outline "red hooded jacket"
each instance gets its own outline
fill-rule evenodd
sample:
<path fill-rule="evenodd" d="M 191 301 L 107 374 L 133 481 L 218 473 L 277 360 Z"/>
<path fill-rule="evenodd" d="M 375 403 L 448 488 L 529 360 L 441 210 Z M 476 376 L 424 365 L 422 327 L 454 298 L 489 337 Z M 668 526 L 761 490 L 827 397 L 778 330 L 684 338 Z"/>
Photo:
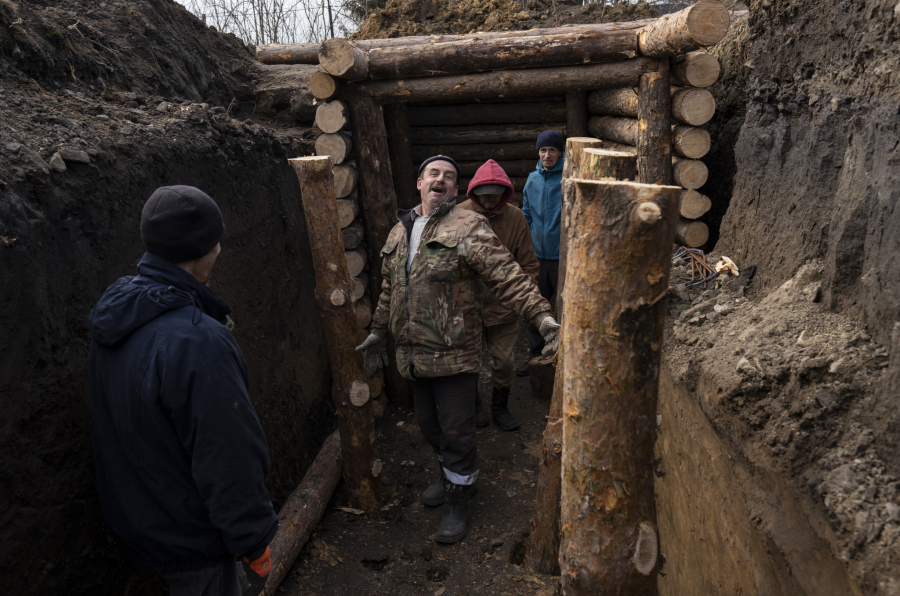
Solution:
<path fill-rule="evenodd" d="M 485 212 L 492 213 L 496 212 L 509 202 L 512 198 L 514 193 L 514 188 L 509 178 L 501 166 L 493 160 L 489 158 L 476 172 L 468 186 L 467 194 L 468 198 L 476 203 Z M 478 195 L 474 194 L 473 189 L 479 186 L 488 184 L 496 184 L 505 186 L 506 188 L 497 207 L 489 211 L 484 207 L 478 198 Z"/>

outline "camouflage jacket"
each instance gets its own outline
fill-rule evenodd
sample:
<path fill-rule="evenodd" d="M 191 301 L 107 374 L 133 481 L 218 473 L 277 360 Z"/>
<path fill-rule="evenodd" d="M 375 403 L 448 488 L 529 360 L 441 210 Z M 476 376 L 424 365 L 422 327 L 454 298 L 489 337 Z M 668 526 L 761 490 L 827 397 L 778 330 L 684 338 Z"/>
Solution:
<path fill-rule="evenodd" d="M 483 216 L 445 202 L 427 222 L 408 276 L 406 270 L 410 231 L 417 214 L 414 210 L 398 210 L 399 222 L 390 233 L 382 252 L 382 290 L 373 318 L 372 331 L 384 337 L 388 328 L 395 339 L 399 371 L 406 379 L 449 376 L 453 374 L 479 372 L 482 347 L 482 282 L 501 302 L 510 306 L 527 321 L 537 324 L 551 311 L 550 304 L 541 296 L 537 287 L 495 235 Z"/>

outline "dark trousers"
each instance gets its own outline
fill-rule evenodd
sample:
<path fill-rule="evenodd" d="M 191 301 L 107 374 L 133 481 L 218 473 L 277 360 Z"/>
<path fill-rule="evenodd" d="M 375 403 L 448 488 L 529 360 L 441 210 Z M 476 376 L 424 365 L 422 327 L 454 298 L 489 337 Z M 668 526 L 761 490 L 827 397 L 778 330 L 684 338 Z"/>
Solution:
<path fill-rule="evenodd" d="M 224 559 L 218 566 L 193 571 L 162 573 L 163 578 L 169 586 L 169 596 L 241 596 L 241 590 L 238 575 L 238 563 L 231 557 Z"/>
<path fill-rule="evenodd" d="M 542 296 L 551 303 L 551 311 L 554 304 L 555 297 L 557 293 L 559 272 L 559 260 L 552 260 L 538 259 L 539 265 L 539 272 L 537 282 L 538 288 Z M 540 356 L 545 343 L 539 331 L 535 325 L 529 323 L 529 336 L 530 358 Z"/>
<path fill-rule="evenodd" d="M 419 378 L 411 382 L 416 414 L 422 435 L 432 447 L 448 479 L 455 484 L 468 485 L 473 484 L 477 478 L 479 467 L 476 442 L 475 403 L 477 392 L 477 374 L 458 374 L 452 376 L 432 378 Z"/>

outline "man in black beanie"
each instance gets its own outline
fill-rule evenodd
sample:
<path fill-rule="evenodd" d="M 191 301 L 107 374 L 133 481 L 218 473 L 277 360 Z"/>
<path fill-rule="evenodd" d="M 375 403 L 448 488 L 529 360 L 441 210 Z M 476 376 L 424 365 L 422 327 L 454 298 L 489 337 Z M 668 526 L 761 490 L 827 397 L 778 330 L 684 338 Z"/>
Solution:
<path fill-rule="evenodd" d="M 249 397 L 247 365 L 230 331 L 229 306 L 205 285 L 218 255 L 225 225 L 217 204 L 201 190 L 187 185 L 158 188 L 144 205 L 140 230 L 146 251 L 138 266 L 138 276 L 121 278 L 108 288 L 90 315 L 91 344 L 89 369 L 93 438 L 97 481 L 103 515 L 120 546 L 140 567 L 163 575 L 173 596 L 237 596 L 260 592 L 271 564 L 268 546 L 277 529 L 278 521 L 264 483 L 269 463 L 267 442 Z"/>

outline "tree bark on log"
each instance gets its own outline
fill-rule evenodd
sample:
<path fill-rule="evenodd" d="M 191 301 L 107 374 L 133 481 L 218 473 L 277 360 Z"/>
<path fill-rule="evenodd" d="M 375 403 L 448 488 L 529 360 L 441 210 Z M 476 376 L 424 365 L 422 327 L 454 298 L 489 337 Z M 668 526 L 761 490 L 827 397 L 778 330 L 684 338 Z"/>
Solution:
<path fill-rule="evenodd" d="M 368 77 L 368 62 L 365 52 L 354 46 L 345 39 L 334 38 L 324 41 L 321 45 L 319 51 L 319 68 L 331 75 L 346 80 L 360 80 Z"/>
<path fill-rule="evenodd" d="M 672 183 L 672 155 L 671 98 L 669 83 L 668 59 L 662 58 L 658 72 L 641 75 L 639 89 L 637 155 L 638 181 L 647 184 L 668 185 Z"/>
<path fill-rule="evenodd" d="M 712 94 L 707 89 L 689 88 L 678 88 L 671 96 L 671 112 L 673 117 L 680 122 L 693 126 L 701 126 L 710 121 L 715 113 L 715 100 Z"/>
<path fill-rule="evenodd" d="M 358 247 L 362 242 L 364 234 L 364 228 L 361 221 L 357 220 L 341 230 L 341 234 L 344 250 L 352 250 Z"/>
<path fill-rule="evenodd" d="M 664 303 L 660 300 L 666 295 L 680 189 L 624 182 L 576 181 L 575 213 L 580 215 L 569 228 L 568 296 L 561 337 L 566 380 L 563 407 L 561 539 L 560 556 L 563 594 L 574 596 L 602 594 L 656 594 L 658 545 L 652 463 L 661 347 L 664 327 Z"/>
<path fill-rule="evenodd" d="M 542 129 L 554 130 L 564 137 L 569 136 L 567 124 L 562 122 L 558 122 L 545 125 L 539 129 L 532 124 L 515 124 L 452 126 L 432 126 L 411 128 L 411 139 L 414 145 L 463 145 L 475 143 L 516 143 L 529 142 L 533 145 Z M 537 154 L 536 149 L 534 153 L 536 158 Z"/>
<path fill-rule="evenodd" d="M 401 102 L 445 101 L 529 97 L 540 96 L 580 89 L 632 86 L 637 86 L 639 77 L 643 73 L 658 70 L 658 61 L 646 58 L 635 58 L 618 62 L 562 67 L 526 69 L 473 74 L 357 82 L 347 84 L 340 89 L 341 96 L 373 97 L 384 103 Z"/>
<path fill-rule="evenodd" d="M 598 90 L 589 92 L 588 97 L 588 109 L 590 114 L 636 117 L 638 113 L 638 95 L 636 89 L 629 87 L 622 87 L 622 88 Z"/>
<path fill-rule="evenodd" d="M 613 151 L 601 148 L 586 148 L 584 152 L 584 156 L 577 172 L 578 179 L 601 180 L 634 181 L 637 175 L 637 165 L 638 159 L 636 155 L 632 153 Z"/>
<path fill-rule="evenodd" d="M 412 140 L 413 134 L 409 125 L 407 104 L 401 103 L 382 106 L 389 143 L 392 176 L 397 197 L 398 209 L 410 209 L 420 202 L 419 192 L 416 188 L 417 170 L 413 165 L 412 146 Z"/>
<path fill-rule="evenodd" d="M 351 200 L 347 199 L 337 199 L 337 211 L 339 224 L 342 229 L 352 224 L 359 214 L 359 206 L 357 201 L 355 198 Z"/>
<path fill-rule="evenodd" d="M 535 151 L 535 155 L 533 159 L 512 160 L 495 160 L 503 169 L 509 177 L 526 177 L 532 172 L 536 171 L 536 165 L 538 160 L 537 151 Z M 458 162 L 461 178 L 471 178 L 484 163 L 484 161 L 473 161 L 471 162 Z"/>
<path fill-rule="evenodd" d="M 697 219 L 709 211 L 711 207 L 711 202 L 710 198 L 694 190 L 684 190 L 681 195 L 680 200 L 680 215 L 686 219 Z"/>
<path fill-rule="evenodd" d="M 348 268 L 348 272 L 351 277 L 356 277 L 362 274 L 365 268 L 368 258 L 365 249 L 361 247 L 356 248 L 345 252 L 345 258 Z"/>
<path fill-rule="evenodd" d="M 299 179 L 310 239 L 316 280 L 316 297 L 325 328 L 333 377 L 333 396 L 337 410 L 342 449 L 343 474 L 351 501 L 356 508 L 372 511 L 381 506 L 381 482 L 373 472 L 373 465 L 378 459 L 373 421 L 361 353 L 356 352 L 356 331 L 350 289 L 350 277 L 340 240 L 333 186 L 332 165 L 329 157 L 307 157 L 289 160 Z"/>
<path fill-rule="evenodd" d="M 591 148 L 603 148 L 603 142 L 599 139 L 591 137 L 573 137 L 566 138 L 565 153 L 565 161 L 563 167 L 563 178 L 578 178 L 582 163 L 585 159 L 585 150 Z M 563 251 L 564 236 L 561 234 L 560 258 L 563 258 Z M 563 262 L 560 262 L 560 281 L 564 282 L 562 271 Z M 565 206 L 565 201 L 563 201 L 563 209 Z"/>
<path fill-rule="evenodd" d="M 497 160 L 515 160 L 533 157 L 536 163 L 538 156 L 535 146 L 537 134 L 533 141 L 514 143 L 502 143 L 467 145 L 412 145 L 413 163 L 420 163 L 433 155 L 447 155 L 458 161 L 474 161 L 491 159 Z"/>
<path fill-rule="evenodd" d="M 337 101 L 326 102 L 319 105 L 316 112 L 315 123 L 324 133 L 332 134 L 338 132 L 347 126 L 349 122 L 349 113 L 347 105 L 343 101 Z"/>
<path fill-rule="evenodd" d="M 371 253 L 371 267 L 369 271 L 371 295 L 375 301 L 380 294 L 382 281 L 382 258 L 380 253 L 395 222 L 397 206 L 389 157 L 390 152 L 382 107 L 370 98 L 352 97 L 349 104 L 353 118 L 351 123 L 360 171 L 360 202 L 364 215 L 367 245 Z M 385 370 L 387 392 L 404 407 L 410 408 L 409 389 L 396 364 L 396 353 L 393 336 L 389 336 L 388 343 L 389 364 Z"/>
<path fill-rule="evenodd" d="M 458 105 L 408 107 L 409 124 L 414 127 L 449 126 L 453 125 L 468 126 L 483 124 L 491 125 L 510 124 L 543 124 L 564 121 L 567 117 L 567 109 L 563 102 L 548 102 L 466 104 Z"/>
<path fill-rule="evenodd" d="M 730 26 L 730 16 L 724 5 L 715 0 L 701 0 L 694 5 L 677 12 L 664 15 L 651 24 L 641 29 L 638 35 L 640 53 L 645 56 L 663 58 L 687 53 L 702 48 L 714 45 L 726 35 Z"/>
<path fill-rule="evenodd" d="M 269 545 L 271 561 L 271 568 L 261 596 L 274 595 L 313 531 L 321 519 L 341 476 L 342 459 L 340 431 L 335 431 L 326 439 L 298 487 L 294 490 L 285 502 L 278 514 L 279 526 L 275 536 Z"/>
<path fill-rule="evenodd" d="M 588 123 L 589 133 L 596 137 L 632 146 L 636 146 L 638 139 L 638 119 L 609 116 L 592 116 Z M 686 125 L 675 125 L 673 129 L 673 153 L 679 156 L 697 159 L 708 153 L 711 145 L 710 134 L 704 129 Z"/>
<path fill-rule="evenodd" d="M 320 156 L 327 156 L 331 157 L 334 164 L 339 165 L 352 154 L 353 145 L 350 134 L 342 132 L 336 133 L 328 133 L 321 135 L 316 139 L 315 146 L 316 154 Z"/>
<path fill-rule="evenodd" d="M 260 62 L 267 64 L 280 64 L 284 65 L 293 64 L 304 64 L 315 65 L 319 63 L 319 55 L 320 43 L 296 43 L 294 44 L 267 44 L 257 46 L 256 55 L 256 59 Z"/>
<path fill-rule="evenodd" d="M 355 161 L 352 159 L 334 167 L 334 172 L 335 190 L 337 198 L 343 198 L 349 196 L 356 188 L 358 180 L 358 176 Z"/>
<path fill-rule="evenodd" d="M 711 145 L 711 139 L 708 131 L 702 128 L 685 125 L 677 125 L 673 127 L 673 149 L 675 154 L 679 156 L 694 159 L 699 159 L 709 152 Z"/>
<path fill-rule="evenodd" d="M 566 126 L 566 131 L 560 133 L 564 136 L 585 137 L 589 134 L 587 123 L 588 116 L 587 109 L 587 90 L 566 91 L 566 109 L 567 113 Z"/>
<path fill-rule="evenodd" d="M 704 222 L 682 219 L 676 224 L 675 231 L 675 241 L 677 244 L 691 248 L 696 248 L 701 246 L 707 242 L 709 235 L 708 227 Z"/>
<path fill-rule="evenodd" d="M 337 94 L 338 88 L 337 82 L 330 74 L 323 72 L 317 72 L 310 77 L 308 85 L 310 91 L 317 99 L 328 100 L 332 98 Z"/>
<path fill-rule="evenodd" d="M 701 88 L 711 86 L 719 77 L 721 69 L 718 59 L 712 54 L 705 51 L 696 51 L 672 59 L 671 64 L 672 80 L 683 86 Z"/>
<path fill-rule="evenodd" d="M 685 189 L 694 190 L 703 186 L 706 182 L 708 178 L 708 167 L 701 161 L 675 157 L 673 160 L 673 172 L 675 183 Z"/>

